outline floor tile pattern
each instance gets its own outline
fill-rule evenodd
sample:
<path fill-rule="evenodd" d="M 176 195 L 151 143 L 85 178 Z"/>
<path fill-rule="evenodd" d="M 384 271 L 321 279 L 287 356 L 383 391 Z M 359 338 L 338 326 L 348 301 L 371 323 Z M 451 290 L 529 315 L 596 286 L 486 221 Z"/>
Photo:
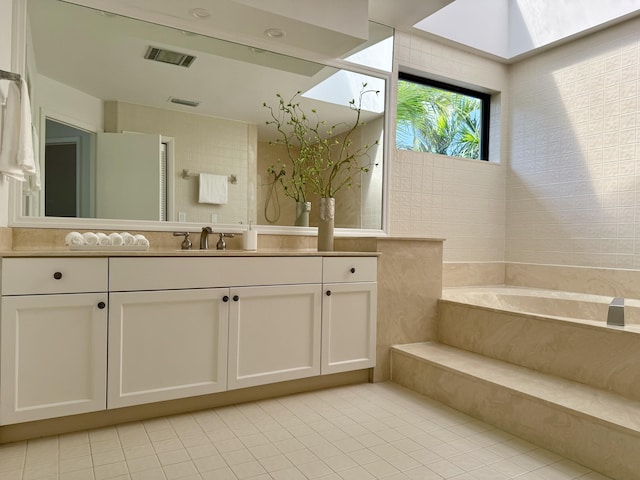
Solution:
<path fill-rule="evenodd" d="M 380 383 L 342 387 L 74 433 L 0 445 L 0 479 L 5 480 L 310 480 L 442 480 L 563 480 L 567 479 L 606 480 L 604 476 L 392 383 Z"/>

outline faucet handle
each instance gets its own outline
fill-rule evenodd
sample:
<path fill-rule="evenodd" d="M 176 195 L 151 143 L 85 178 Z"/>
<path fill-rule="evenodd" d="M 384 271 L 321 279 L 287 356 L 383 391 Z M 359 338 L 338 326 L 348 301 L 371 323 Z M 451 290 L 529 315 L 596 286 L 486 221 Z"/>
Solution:
<path fill-rule="evenodd" d="M 184 250 L 190 250 L 192 247 L 192 243 L 189 238 L 190 232 L 173 232 L 173 236 L 184 236 L 183 242 L 181 244 L 181 248 Z"/>
<path fill-rule="evenodd" d="M 218 232 L 219 236 L 219 241 L 218 241 L 216 246 L 217 250 L 226 250 L 226 243 L 224 240 L 225 237 L 230 238 L 232 238 L 236 235 L 232 233 L 228 233 Z"/>

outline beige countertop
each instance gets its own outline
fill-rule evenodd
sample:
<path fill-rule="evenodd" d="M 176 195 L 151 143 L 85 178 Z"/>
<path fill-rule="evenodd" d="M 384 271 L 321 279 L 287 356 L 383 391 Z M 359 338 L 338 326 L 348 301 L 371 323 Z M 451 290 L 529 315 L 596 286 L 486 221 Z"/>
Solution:
<path fill-rule="evenodd" d="M 380 256 L 378 252 L 326 251 L 320 252 L 316 250 L 292 250 L 266 249 L 255 251 L 233 250 L 201 250 L 197 249 L 189 250 L 155 250 L 151 249 L 147 251 L 129 251 L 112 249 L 106 250 L 91 250 L 73 251 L 66 248 L 62 249 L 32 250 L 0 250 L 0 257 L 286 257 L 307 256 L 348 257 L 359 256 L 363 257 Z"/>

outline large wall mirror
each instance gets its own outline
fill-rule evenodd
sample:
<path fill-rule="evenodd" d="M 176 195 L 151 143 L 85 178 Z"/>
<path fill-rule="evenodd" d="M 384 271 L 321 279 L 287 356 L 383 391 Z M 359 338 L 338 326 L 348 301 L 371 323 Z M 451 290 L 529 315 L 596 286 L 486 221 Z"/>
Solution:
<path fill-rule="evenodd" d="M 367 155 L 368 169 L 353 187 L 337 197 L 336 227 L 377 230 L 383 227 L 385 110 L 388 78 L 380 62 L 391 67 L 392 29 L 371 23 L 369 41 L 352 50 L 346 62 L 331 62 L 349 67 L 338 68 L 264 50 L 54 0 L 28 0 L 27 68 L 41 168 L 40 177 L 24 184 L 15 208 L 13 224 L 100 225 L 155 225 L 155 229 L 172 228 L 186 221 L 185 228 L 219 224 L 231 227 L 250 222 L 257 225 L 294 226 L 296 203 L 285 195 L 268 168 L 285 155 L 270 143 L 276 135 L 263 102 L 276 106 L 278 93 L 285 97 L 301 92 L 299 100 L 307 111 L 316 110 L 330 125 L 354 120 L 349 101 L 357 97 L 364 83 L 380 92 L 363 104 L 359 139 L 369 144 L 379 142 Z M 213 200 L 202 194 L 202 173 L 214 188 Z M 310 226 L 314 225 L 313 207 Z"/>

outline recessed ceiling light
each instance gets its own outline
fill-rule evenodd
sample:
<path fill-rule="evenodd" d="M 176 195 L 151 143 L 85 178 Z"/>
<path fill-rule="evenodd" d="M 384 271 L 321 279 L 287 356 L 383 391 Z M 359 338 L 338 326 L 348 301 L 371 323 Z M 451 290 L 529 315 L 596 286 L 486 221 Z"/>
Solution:
<path fill-rule="evenodd" d="M 270 38 L 281 38 L 285 36 L 286 34 L 287 33 L 283 30 L 276 28 L 272 28 L 265 30 L 264 35 Z"/>
<path fill-rule="evenodd" d="M 195 18 L 200 19 L 205 19 L 210 17 L 211 13 L 207 10 L 203 8 L 194 8 L 190 10 L 189 9 L 189 13 Z"/>

